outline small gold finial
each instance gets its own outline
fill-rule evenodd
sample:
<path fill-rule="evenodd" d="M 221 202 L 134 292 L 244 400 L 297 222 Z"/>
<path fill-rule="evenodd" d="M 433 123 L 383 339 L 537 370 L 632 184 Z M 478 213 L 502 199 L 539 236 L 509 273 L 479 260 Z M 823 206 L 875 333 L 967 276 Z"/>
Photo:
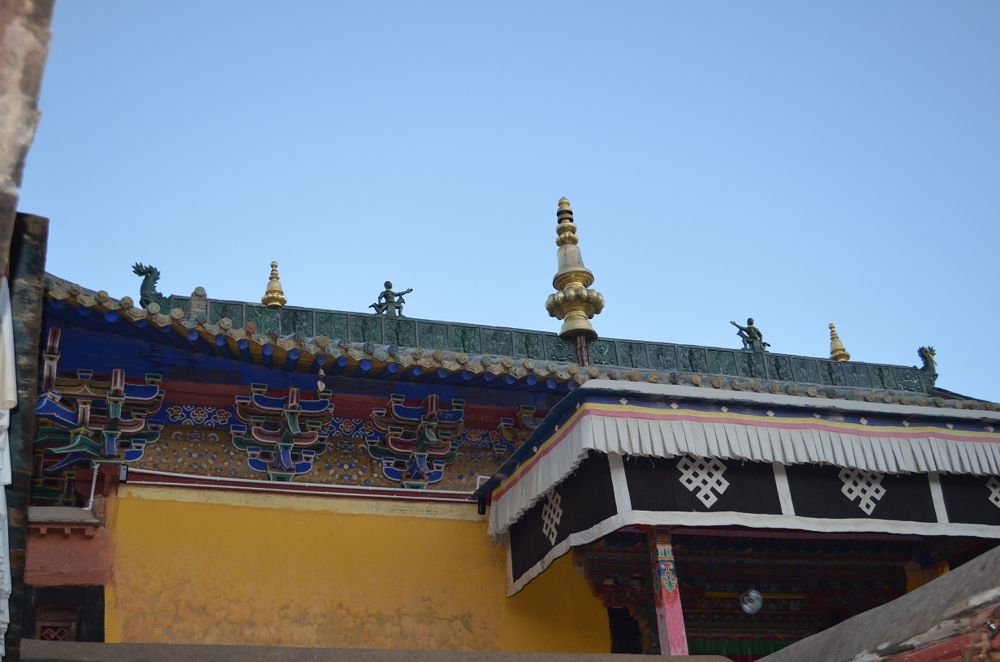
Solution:
<path fill-rule="evenodd" d="M 829 323 L 830 335 L 830 359 L 843 362 L 849 361 L 851 355 L 846 349 L 837 332 L 834 323 Z"/>
<path fill-rule="evenodd" d="M 553 279 L 553 286 L 557 292 L 548 296 L 545 306 L 550 315 L 564 321 L 559 334 L 564 337 L 582 336 L 589 339 L 597 338 L 597 334 L 589 320 L 602 311 L 605 303 L 603 295 L 589 287 L 594 281 L 594 274 L 584 266 L 578 243 L 570 201 L 564 197 L 559 200 L 557 215 L 557 272 Z"/>
<path fill-rule="evenodd" d="M 262 304 L 270 308 L 279 308 L 283 306 L 287 303 L 287 299 L 283 292 L 278 273 L 278 263 L 275 261 L 271 261 L 271 271 L 264 295 L 261 300 Z"/>

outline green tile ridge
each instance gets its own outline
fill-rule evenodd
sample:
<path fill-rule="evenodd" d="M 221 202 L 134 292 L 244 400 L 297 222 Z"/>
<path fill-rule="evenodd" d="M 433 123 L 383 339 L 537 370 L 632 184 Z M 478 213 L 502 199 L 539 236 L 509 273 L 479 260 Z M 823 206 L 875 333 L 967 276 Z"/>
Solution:
<path fill-rule="evenodd" d="M 355 342 L 512 357 L 518 359 L 575 362 L 575 347 L 554 333 L 506 327 L 466 324 L 410 317 L 392 318 L 374 314 L 286 306 L 280 309 L 270 309 L 260 305 L 234 301 L 208 299 L 208 323 L 216 323 L 225 316 L 238 328 L 252 321 L 258 333 L 309 338 L 321 335 L 336 341 Z M 686 372 L 752 379 L 766 379 L 818 385 L 929 393 L 935 387 L 924 371 L 915 367 L 852 361 L 842 362 L 821 358 L 773 353 L 759 354 L 738 349 L 608 338 L 599 338 L 589 342 L 591 364 L 629 369 Z M 171 306 L 185 308 L 189 297 L 171 296 Z"/>

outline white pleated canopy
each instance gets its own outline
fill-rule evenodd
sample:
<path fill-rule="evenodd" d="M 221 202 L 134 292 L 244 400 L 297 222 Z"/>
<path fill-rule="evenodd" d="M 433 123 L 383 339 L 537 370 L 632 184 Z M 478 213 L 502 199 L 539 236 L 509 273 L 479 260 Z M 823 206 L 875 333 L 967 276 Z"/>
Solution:
<path fill-rule="evenodd" d="M 888 473 L 949 473 L 979 475 L 1000 475 L 1000 434 L 980 434 L 978 438 L 957 440 L 943 438 L 931 432 L 893 436 L 892 427 L 881 436 L 870 432 L 863 435 L 825 429 L 790 429 L 779 427 L 778 418 L 773 426 L 686 420 L 626 413 L 611 417 L 595 414 L 578 417 L 546 440 L 539 440 L 540 457 L 496 488 L 490 514 L 490 535 L 499 536 L 552 487 L 569 475 L 590 450 L 623 456 L 673 457 L 687 455 L 783 464 L 822 464 Z M 1000 425 L 1000 413 L 790 396 L 748 392 L 723 392 L 688 386 L 634 384 L 594 379 L 579 389 L 577 397 L 586 398 L 586 392 L 621 394 L 623 401 L 640 406 L 643 398 L 667 396 L 748 405 L 765 405 L 849 413 L 855 416 L 862 412 L 883 417 L 912 417 L 946 419 Z"/>

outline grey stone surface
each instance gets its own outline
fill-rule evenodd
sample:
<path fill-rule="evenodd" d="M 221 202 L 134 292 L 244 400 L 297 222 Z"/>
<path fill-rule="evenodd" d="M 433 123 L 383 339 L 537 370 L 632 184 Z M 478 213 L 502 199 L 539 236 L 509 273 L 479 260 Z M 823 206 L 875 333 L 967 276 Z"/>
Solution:
<path fill-rule="evenodd" d="M 452 652 L 390 650 L 281 648 L 238 646 L 207 646 L 139 644 L 109 644 L 24 640 L 22 659 L 37 662 L 172 662 L 176 660 L 189 660 L 201 662 L 401 662 L 571 662 L 582 660 L 589 662 L 621 662 L 627 660 L 650 659 L 641 655 L 516 653 Z M 694 662 L 729 662 L 726 658 L 716 656 L 664 657 L 654 658 L 661 660 L 682 660 Z"/>
<path fill-rule="evenodd" d="M 764 658 L 768 662 L 798 662 L 805 660 L 836 662 L 877 659 L 939 641 L 964 631 L 982 631 L 981 623 L 969 621 L 973 614 L 1000 603 L 1000 546 L 947 574 L 891 602 L 853 617 L 835 626 L 787 647 Z"/>
<path fill-rule="evenodd" d="M 59 506 L 28 506 L 28 522 L 34 522 L 99 525 L 100 521 L 93 514 L 90 510 L 82 508 Z"/>

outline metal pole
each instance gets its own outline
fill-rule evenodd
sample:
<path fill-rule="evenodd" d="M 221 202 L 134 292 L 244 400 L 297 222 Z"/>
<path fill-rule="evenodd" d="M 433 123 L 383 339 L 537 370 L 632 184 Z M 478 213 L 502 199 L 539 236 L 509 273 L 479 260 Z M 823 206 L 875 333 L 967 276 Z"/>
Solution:
<path fill-rule="evenodd" d="M 95 498 L 96 486 L 100 465 L 93 463 L 91 464 L 92 472 L 92 477 L 89 498 L 86 508 L 87 511 L 92 511 Z"/>

